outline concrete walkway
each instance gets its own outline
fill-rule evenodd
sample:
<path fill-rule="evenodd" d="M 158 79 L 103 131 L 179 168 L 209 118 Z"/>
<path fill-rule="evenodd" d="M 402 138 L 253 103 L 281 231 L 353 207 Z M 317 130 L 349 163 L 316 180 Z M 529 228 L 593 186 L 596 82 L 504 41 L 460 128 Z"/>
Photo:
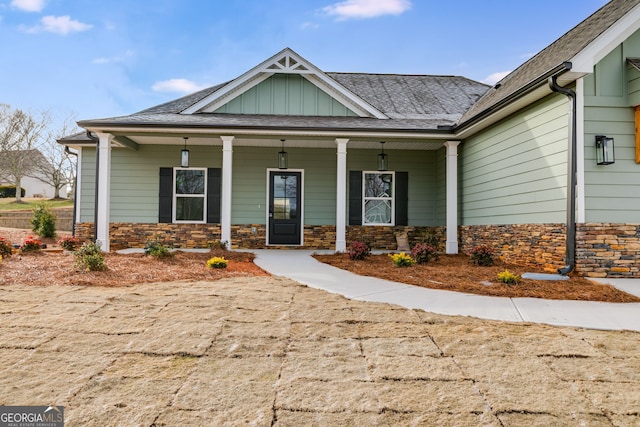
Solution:
<path fill-rule="evenodd" d="M 493 297 L 430 289 L 369 277 L 361 276 L 321 263 L 312 257 L 313 251 L 297 250 L 254 250 L 256 264 L 273 275 L 284 276 L 311 287 L 343 295 L 348 298 L 356 300 L 389 303 L 440 314 L 469 316 L 486 319 L 520 322 L 530 322 L 608 330 L 629 330 L 640 331 L 640 303 L 604 303 L 600 302 L 547 300 L 532 298 L 511 298 Z M 629 293 L 640 296 L 640 280 L 630 279 L 604 279 L 599 282 L 609 283 Z"/>

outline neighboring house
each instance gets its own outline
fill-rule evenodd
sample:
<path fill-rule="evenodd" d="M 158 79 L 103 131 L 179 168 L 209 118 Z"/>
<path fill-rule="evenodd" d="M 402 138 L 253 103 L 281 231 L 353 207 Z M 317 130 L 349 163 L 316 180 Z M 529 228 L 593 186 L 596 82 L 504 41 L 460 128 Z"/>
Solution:
<path fill-rule="evenodd" d="M 640 142 L 635 130 L 640 110 L 640 0 L 613 0 L 492 87 L 456 76 L 390 75 L 324 72 L 288 48 L 231 81 L 129 116 L 80 121 L 89 134 L 68 137 L 59 141 L 79 150 L 77 214 L 79 237 L 93 237 L 95 221 L 96 236 L 104 248 L 140 247 L 153 236 L 175 246 L 201 246 L 220 239 L 235 248 L 295 247 L 344 251 L 352 240 L 364 240 L 379 249 L 395 249 L 397 232 L 406 232 L 413 244 L 426 232 L 440 232 L 446 253 L 465 252 L 477 244 L 490 244 L 502 257 L 548 270 L 576 271 L 589 276 L 640 277 Z M 596 139 L 613 138 L 615 163 L 596 165 Z M 189 150 L 189 165 L 180 166 L 182 150 Z"/>
<path fill-rule="evenodd" d="M 50 198 L 55 198 L 55 187 L 41 180 L 47 178 L 42 174 L 41 169 L 33 165 L 51 164 L 38 149 L 31 149 L 33 150 L 5 152 L 0 155 L 0 185 L 15 185 L 15 178 L 6 170 L 12 170 L 10 165 L 17 156 L 26 160 L 23 170 L 25 174 L 21 179 L 21 186 L 25 191 L 25 197 L 29 198 L 33 197 Z M 66 192 L 63 188 L 60 192 L 59 197 L 67 198 Z"/>

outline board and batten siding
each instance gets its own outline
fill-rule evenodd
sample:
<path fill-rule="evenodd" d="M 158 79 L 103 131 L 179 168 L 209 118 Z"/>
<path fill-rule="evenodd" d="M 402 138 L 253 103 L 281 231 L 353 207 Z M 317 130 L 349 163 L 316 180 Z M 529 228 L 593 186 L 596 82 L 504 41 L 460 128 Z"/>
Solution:
<path fill-rule="evenodd" d="M 640 87 L 638 72 L 629 68 L 626 63 L 626 58 L 640 58 L 640 32 L 636 32 L 624 42 L 613 50 L 596 65 L 594 73 L 584 77 L 585 109 L 584 113 L 585 191 L 585 219 L 587 223 L 632 223 L 636 224 L 640 222 L 640 164 L 635 163 L 635 127 L 634 108 L 640 101 L 638 94 Z M 595 135 L 603 135 L 614 138 L 615 150 L 615 163 L 610 165 L 596 165 Z"/>
<path fill-rule="evenodd" d="M 215 113 L 244 114 L 264 114 L 287 115 L 318 116 L 357 116 L 355 113 L 310 82 L 302 76 L 291 74 L 276 74 L 241 94 L 216 110 Z"/>
<path fill-rule="evenodd" d="M 533 104 L 529 107 L 505 119 L 478 135 L 468 139 L 460 146 L 459 169 L 461 225 L 471 225 L 547 223 L 563 222 L 566 216 L 566 209 L 568 122 L 570 104 L 565 96 L 552 94 Z"/>

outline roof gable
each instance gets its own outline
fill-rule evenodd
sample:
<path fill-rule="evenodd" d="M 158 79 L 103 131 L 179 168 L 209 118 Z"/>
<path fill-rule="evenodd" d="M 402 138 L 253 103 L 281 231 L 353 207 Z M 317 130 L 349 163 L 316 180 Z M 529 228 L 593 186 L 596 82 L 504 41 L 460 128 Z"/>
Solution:
<path fill-rule="evenodd" d="M 214 111 L 214 113 L 239 114 L 316 116 L 358 117 L 354 112 L 300 75 L 280 73 L 272 76 L 240 94 Z"/>
<path fill-rule="evenodd" d="M 289 48 L 285 49 L 245 73 L 182 111 L 181 114 L 207 113 L 214 112 L 227 103 L 269 78 L 275 74 L 296 74 L 306 79 L 360 117 L 372 117 L 380 119 L 387 119 L 386 115 L 343 86 Z"/>

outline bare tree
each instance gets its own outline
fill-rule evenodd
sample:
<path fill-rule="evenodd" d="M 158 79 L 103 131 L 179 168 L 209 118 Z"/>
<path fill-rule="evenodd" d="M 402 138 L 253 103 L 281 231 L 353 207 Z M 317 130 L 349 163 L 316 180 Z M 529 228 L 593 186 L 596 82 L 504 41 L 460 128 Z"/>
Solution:
<path fill-rule="evenodd" d="M 80 131 L 73 118 L 70 116 L 63 120 L 61 125 L 56 129 L 48 131 L 38 147 L 43 156 L 35 156 L 35 168 L 34 172 L 31 176 L 54 188 L 54 197 L 58 198 L 61 190 L 69 185 L 73 186 L 75 181 L 76 159 L 76 155 L 57 142 L 58 139 Z"/>
<path fill-rule="evenodd" d="M 15 183 L 16 189 L 16 203 L 21 203 L 21 182 L 23 177 L 33 175 L 36 169 L 33 159 L 34 154 L 49 123 L 49 117 L 48 113 L 43 113 L 36 119 L 31 115 L 19 109 L 13 110 L 9 105 L 1 105 L 0 110 L 0 178 L 6 181 Z"/>

